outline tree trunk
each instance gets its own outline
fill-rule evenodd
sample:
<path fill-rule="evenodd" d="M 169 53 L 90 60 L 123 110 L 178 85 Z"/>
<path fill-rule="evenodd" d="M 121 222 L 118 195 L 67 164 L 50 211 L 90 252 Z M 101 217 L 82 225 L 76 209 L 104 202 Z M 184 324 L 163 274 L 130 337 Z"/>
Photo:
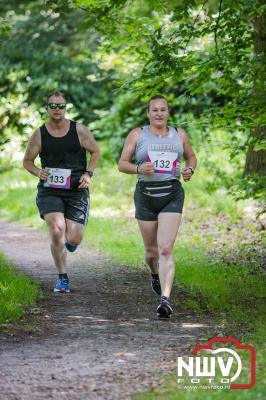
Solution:
<path fill-rule="evenodd" d="M 249 145 L 248 152 L 247 151 L 245 170 L 245 175 L 248 176 L 255 174 L 259 175 L 260 176 L 266 176 L 266 150 L 260 150 L 258 151 L 254 150 L 254 146 L 253 145 Z M 266 137 L 266 131 L 265 127 L 257 127 L 253 133 L 251 134 L 255 138 L 262 139 Z"/>
<path fill-rule="evenodd" d="M 266 101 L 265 103 L 266 93 L 265 85 L 266 81 L 266 17 L 257 15 L 254 19 L 253 23 L 254 29 L 254 61 L 256 65 L 256 70 L 254 82 L 254 98 L 253 96 L 254 113 L 258 112 L 265 113 Z M 266 149 L 262 149 L 256 150 L 256 145 L 250 144 L 247 152 L 245 170 L 245 176 L 256 174 L 260 176 L 266 176 Z M 266 125 L 262 126 L 257 126 L 251 134 L 253 140 L 254 139 L 256 144 L 260 144 L 266 137 Z M 258 6 L 262 6 L 265 0 L 258 1 Z"/>

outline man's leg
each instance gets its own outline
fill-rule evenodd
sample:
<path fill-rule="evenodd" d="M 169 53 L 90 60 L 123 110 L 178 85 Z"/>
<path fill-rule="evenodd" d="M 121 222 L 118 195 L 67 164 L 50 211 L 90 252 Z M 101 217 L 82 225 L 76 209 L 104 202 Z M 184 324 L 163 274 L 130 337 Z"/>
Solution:
<path fill-rule="evenodd" d="M 84 231 L 84 225 L 82 224 L 66 218 L 65 220 L 66 224 L 66 230 L 65 234 L 66 246 L 69 245 L 73 248 L 75 249 L 81 242 L 83 237 Z M 67 248 L 71 250 L 71 247 Z"/>
<path fill-rule="evenodd" d="M 48 226 L 51 239 L 51 252 L 57 269 L 59 274 L 66 274 L 66 261 L 65 238 L 65 234 L 66 226 L 65 219 L 63 213 L 54 212 L 50 213 L 44 215 L 44 218 Z"/>
<path fill-rule="evenodd" d="M 160 213 L 158 217 L 158 231 L 157 238 L 159 254 L 159 273 L 161 285 L 162 295 L 161 302 L 157 310 L 158 316 L 170 316 L 172 312 L 171 308 L 169 308 L 169 315 L 164 315 L 165 308 L 160 306 L 163 302 L 168 302 L 172 288 L 175 270 L 175 266 L 173 256 L 173 248 L 174 244 L 180 224 L 181 220 L 182 214 L 178 213 Z M 166 309 L 166 314 L 168 314 L 167 311 L 167 306 Z M 161 311 L 162 315 L 159 315 Z"/>
<path fill-rule="evenodd" d="M 45 214 L 44 217 L 48 225 L 51 239 L 51 252 L 56 266 L 58 271 L 58 279 L 54 288 L 54 292 L 70 292 L 68 276 L 66 272 L 66 261 L 65 238 L 65 231 L 66 227 L 64 215 L 61 213 L 56 212 L 54 213 Z"/>
<path fill-rule="evenodd" d="M 89 195 L 87 191 L 83 191 L 72 196 L 68 198 L 65 204 L 65 214 L 66 228 L 65 247 L 71 252 L 75 251 L 77 247 L 80 243 L 83 237 L 84 229 L 84 225 L 87 223 L 89 210 Z"/>

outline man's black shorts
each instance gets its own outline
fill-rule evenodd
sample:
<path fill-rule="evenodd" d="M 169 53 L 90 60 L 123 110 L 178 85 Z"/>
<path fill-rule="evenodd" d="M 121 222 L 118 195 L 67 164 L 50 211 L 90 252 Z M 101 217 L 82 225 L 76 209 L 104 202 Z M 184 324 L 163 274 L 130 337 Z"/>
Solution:
<path fill-rule="evenodd" d="M 87 189 L 83 189 L 78 191 L 72 191 L 60 189 L 49 189 L 39 188 L 38 193 L 36 199 L 36 203 L 39 210 L 40 215 L 44 220 L 44 215 L 50 213 L 54 212 L 58 212 L 63 213 L 65 218 L 84 225 L 88 222 L 89 208 L 89 193 Z"/>
<path fill-rule="evenodd" d="M 147 221 L 154 221 L 158 220 L 158 215 L 163 212 L 176 213 L 182 213 L 184 201 L 184 190 L 179 180 L 168 180 L 170 181 L 156 182 L 139 182 L 137 183 L 134 195 L 135 209 L 136 207 L 135 217 L 140 220 Z"/>

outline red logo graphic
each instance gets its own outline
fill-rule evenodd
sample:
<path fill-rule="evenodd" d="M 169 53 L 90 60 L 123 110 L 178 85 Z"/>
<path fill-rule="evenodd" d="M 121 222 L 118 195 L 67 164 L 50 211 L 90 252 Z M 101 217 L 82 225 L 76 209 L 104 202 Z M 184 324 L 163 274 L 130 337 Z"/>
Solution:
<path fill-rule="evenodd" d="M 238 362 L 238 371 L 236 375 L 235 380 L 239 375 L 242 368 L 241 360 L 237 352 L 232 350 L 228 348 L 219 348 L 213 351 L 213 345 L 216 343 L 233 343 L 236 349 L 243 350 L 248 350 L 250 353 L 250 383 L 244 384 L 231 384 L 230 387 L 232 389 L 248 389 L 252 388 L 255 384 L 255 371 L 256 355 L 255 348 L 251 345 L 243 345 L 240 341 L 236 339 L 231 337 L 225 338 L 214 338 L 209 340 L 207 344 L 197 345 L 192 348 L 192 354 L 195 355 L 202 350 L 212 350 L 212 355 L 223 351 L 233 354 Z"/>

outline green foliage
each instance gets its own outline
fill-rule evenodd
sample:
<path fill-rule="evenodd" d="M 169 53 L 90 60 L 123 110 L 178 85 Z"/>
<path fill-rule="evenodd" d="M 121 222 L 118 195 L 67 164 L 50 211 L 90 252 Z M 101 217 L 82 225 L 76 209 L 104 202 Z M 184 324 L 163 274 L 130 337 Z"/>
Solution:
<path fill-rule="evenodd" d="M 132 0 L 125 3 L 120 2 L 118 8 L 115 1 L 101 2 L 75 0 L 73 6 L 84 5 L 88 10 L 87 17 L 90 21 L 92 9 L 98 14 L 100 3 L 105 10 L 105 15 L 98 18 L 96 29 L 102 32 L 102 53 L 111 55 L 114 53 L 130 61 L 130 76 L 122 81 L 122 90 L 130 91 L 133 97 L 145 99 L 159 92 L 167 93 L 171 91 L 176 97 L 182 95 L 188 99 L 187 104 L 190 110 L 189 100 L 195 100 L 197 105 L 201 104 L 201 120 L 202 126 L 227 130 L 231 138 L 232 155 L 237 151 L 238 133 L 243 133 L 247 139 L 242 143 L 242 151 L 246 151 L 249 143 L 255 143 L 255 151 L 265 148 L 263 135 L 253 135 L 258 126 L 265 126 L 264 100 L 265 86 L 265 52 L 264 31 L 266 11 L 262 0 L 251 2 L 244 0 L 234 3 L 228 0 L 218 3 L 211 1 L 200 3 L 190 0 L 176 3 L 170 2 L 143 2 Z M 260 189 L 261 184 L 250 184 L 245 196 L 256 196 Z M 248 179 L 257 182 L 251 175 Z M 254 164 L 251 169 L 260 168 Z M 265 177 L 265 170 L 259 173 Z M 183 108 L 179 107 L 179 114 Z"/>
<path fill-rule="evenodd" d="M 113 106 L 109 111 L 104 113 L 102 111 L 99 119 L 90 124 L 91 129 L 102 142 L 102 154 L 104 158 L 115 161 L 119 158 L 124 142 L 125 136 L 134 128 L 138 126 L 142 126 L 145 122 L 146 113 L 143 109 L 143 105 L 128 93 L 120 96 L 115 100 Z"/>
<path fill-rule="evenodd" d="M 65 7 L 61 14 L 48 7 L 41 7 L 42 1 L 30 2 L 28 9 L 19 6 L 9 14 L 13 28 L 8 37 L 9 45 L 1 50 L 1 56 L 3 63 L 1 70 L 2 86 L 2 92 L 7 89 L 15 93 L 19 92 L 26 93 L 30 104 L 33 100 L 39 107 L 43 106 L 47 93 L 55 89 L 65 90 L 68 100 L 76 106 L 80 116 L 92 121 L 93 116 L 88 116 L 88 102 L 84 100 L 90 98 L 90 105 L 92 109 L 105 103 L 106 88 L 96 79 L 99 72 L 97 66 L 92 60 L 92 51 L 96 49 L 97 34 L 90 32 L 90 37 L 86 38 L 80 33 L 78 28 L 82 21 L 82 12 L 78 11 L 74 12 Z M 102 95 L 97 93 L 101 87 Z M 91 85 L 91 79 L 96 81 Z"/>
<path fill-rule="evenodd" d="M 0 95 L 0 125 L 2 129 L 0 136 L 0 172 L 4 171 L 16 166 L 17 162 L 21 160 L 21 149 L 25 144 L 29 136 L 41 121 L 40 116 L 37 111 L 35 104 L 29 105 L 27 102 L 27 95 L 24 93 L 15 94 L 11 92 L 8 97 Z"/>
<path fill-rule="evenodd" d="M 14 321 L 23 315 L 26 308 L 31 305 L 35 305 L 38 295 L 39 289 L 36 284 L 30 281 L 27 277 L 23 276 L 16 271 L 11 263 L 0 253 L 0 324 Z"/>
<path fill-rule="evenodd" d="M 252 197 L 255 199 L 259 200 L 261 205 L 264 207 L 263 211 L 266 212 L 266 177 L 264 176 L 253 175 L 242 179 L 238 187 L 236 188 L 235 189 L 234 194 L 237 199 L 243 199 Z"/>
<path fill-rule="evenodd" d="M 96 110 L 107 107 L 113 98 L 109 94 L 112 90 L 112 83 L 108 77 L 102 73 L 93 59 L 99 35 L 91 30 L 88 36 L 79 28 L 83 21 L 83 12 L 79 10 L 75 11 L 66 6 L 61 10 L 55 10 L 41 0 L 37 1 L 14 2 L 12 10 L 4 4 L 0 4 L 0 14 L 13 28 L 6 34 L 0 36 L 1 47 L 0 54 L 1 59 L 0 72 L 0 124 L 1 128 L 0 141 L 2 153 L 2 170 L 10 163 L 9 155 L 15 146 L 17 151 L 25 142 L 30 134 L 41 122 L 41 118 L 45 111 L 44 106 L 47 94 L 53 90 L 60 90 L 66 93 L 67 100 L 70 104 L 72 117 L 87 123 L 97 118 Z"/>
<path fill-rule="evenodd" d="M 266 11 L 262 0 L 251 1 L 241 0 L 235 3 L 229 0 L 197 2 L 193 0 L 180 1 L 100 0 L 89 0 L 29 1 L 0 3 L 0 40 L 1 44 L 0 87 L 0 170 L 6 170 L 19 158 L 18 149 L 24 145 L 31 131 L 39 125 L 44 116 L 44 97 L 50 90 L 59 89 L 65 91 L 68 98 L 70 117 L 89 125 L 101 143 L 105 159 L 115 160 L 119 157 L 125 136 L 132 128 L 146 123 L 145 104 L 150 96 L 160 93 L 166 95 L 172 106 L 172 123 L 182 126 L 187 130 L 194 145 L 198 149 L 220 129 L 228 135 L 227 146 L 231 149 L 232 163 L 239 167 L 238 156 L 246 153 L 249 144 L 257 151 L 265 151 L 264 134 L 254 134 L 254 130 L 265 125 L 264 97 L 265 89 L 265 43 L 261 41 Z M 245 168 L 243 161 L 235 180 L 225 176 L 226 186 L 239 184 L 240 196 L 262 198 L 263 178 L 256 178 L 256 174 L 250 176 L 244 181 L 238 177 Z M 219 167 L 216 171 L 220 182 L 222 178 L 223 169 Z M 258 175 L 265 176 L 263 171 Z"/>

